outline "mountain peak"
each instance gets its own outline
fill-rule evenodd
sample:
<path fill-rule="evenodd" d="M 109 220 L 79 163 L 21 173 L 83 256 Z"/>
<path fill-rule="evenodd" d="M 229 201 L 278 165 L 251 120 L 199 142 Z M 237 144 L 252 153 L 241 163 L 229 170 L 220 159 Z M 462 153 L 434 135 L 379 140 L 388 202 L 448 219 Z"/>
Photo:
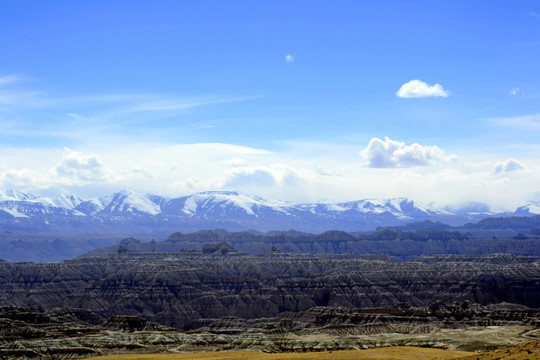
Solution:
<path fill-rule="evenodd" d="M 380 226 L 396 226 L 416 221 L 431 220 L 435 222 L 439 221 L 456 225 L 484 218 L 492 214 L 484 213 L 488 206 L 481 204 L 475 204 L 468 206 L 442 207 L 433 203 L 425 205 L 414 201 L 406 197 L 399 197 L 384 199 L 366 199 L 340 203 L 310 203 L 300 204 L 262 198 L 233 191 L 206 191 L 175 198 L 169 198 L 137 192 L 126 188 L 112 194 L 85 200 L 69 194 L 64 194 L 53 198 L 35 197 L 13 190 L 0 194 L 0 220 L 7 224 L 15 218 L 57 224 L 69 218 L 72 223 L 87 222 L 117 224 L 124 221 L 126 225 L 143 222 L 157 227 L 161 226 L 178 227 L 175 231 L 187 227 L 195 230 L 204 228 L 220 226 L 237 231 L 251 228 L 264 231 L 293 229 L 314 232 L 338 229 L 347 231 L 370 230 Z M 540 212 L 540 202 L 531 202 L 527 205 L 519 208 L 515 214 L 530 215 Z"/>
<path fill-rule="evenodd" d="M 18 201 L 32 200 L 34 197 L 25 193 L 15 190 L 11 189 L 7 189 L 2 194 L 0 191 L 0 199 L 1 201 L 12 200 L 20 200 Z"/>
<path fill-rule="evenodd" d="M 240 193 L 236 191 L 202 191 L 204 192 L 199 192 L 195 194 L 198 195 L 217 195 L 236 196 L 240 196 Z"/>

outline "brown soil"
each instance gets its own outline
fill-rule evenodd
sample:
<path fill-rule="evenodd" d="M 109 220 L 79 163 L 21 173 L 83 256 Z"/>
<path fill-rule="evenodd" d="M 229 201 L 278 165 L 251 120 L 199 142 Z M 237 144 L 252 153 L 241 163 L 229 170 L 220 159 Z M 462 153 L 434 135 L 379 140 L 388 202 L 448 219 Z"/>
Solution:
<path fill-rule="evenodd" d="M 208 359 L 225 360 L 235 360 L 237 359 L 254 360 L 357 360 L 445 360 L 456 359 L 465 355 L 470 355 L 473 353 L 458 351 L 427 348 L 407 347 L 390 347 L 364 350 L 343 351 L 308 353 L 276 353 L 272 354 L 249 351 L 240 351 L 208 352 L 180 354 L 162 354 L 158 355 L 142 354 L 111 355 L 92 358 L 92 360 L 191 360 L 204 360 Z"/>

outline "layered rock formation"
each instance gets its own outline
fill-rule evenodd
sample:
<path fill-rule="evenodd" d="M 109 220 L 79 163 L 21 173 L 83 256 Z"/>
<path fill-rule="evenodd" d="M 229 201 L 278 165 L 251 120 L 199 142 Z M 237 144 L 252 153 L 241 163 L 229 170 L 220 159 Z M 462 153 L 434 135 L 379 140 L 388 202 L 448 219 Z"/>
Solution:
<path fill-rule="evenodd" d="M 540 310 L 533 310 L 514 305 L 500 305 L 484 307 L 466 302 L 454 305 L 437 302 L 426 308 L 407 308 L 403 306 L 369 309 L 348 309 L 338 306 L 313 308 L 303 312 L 286 312 L 272 318 L 246 319 L 227 317 L 216 319 L 204 319 L 192 324 L 194 328 L 186 332 L 162 326 L 134 316 L 115 316 L 99 324 L 95 323 L 97 316 L 87 311 L 64 308 L 47 310 L 35 308 L 5 307 L 0 309 L 0 359 L 42 358 L 49 359 L 77 358 L 105 354 L 132 353 L 156 353 L 186 351 L 260 350 L 267 352 L 303 352 L 362 349 L 385 346 L 418 346 L 470 350 L 487 350 L 507 347 L 537 339 L 537 331 L 530 331 L 531 327 L 540 325 Z M 526 331 L 527 336 L 519 336 Z"/>
<path fill-rule="evenodd" d="M 274 249 L 288 253 L 333 254 L 371 254 L 392 256 L 400 260 L 413 260 L 419 257 L 446 254 L 479 255 L 497 253 L 503 253 L 517 255 L 540 256 L 540 237 L 531 235 L 514 238 L 477 238 L 454 231 L 440 231 L 432 229 L 426 229 L 413 232 L 386 230 L 356 236 L 342 231 L 331 231 L 316 235 L 291 231 L 287 232 L 272 232 L 265 234 L 247 231 L 232 233 L 222 230 L 206 230 L 188 234 L 174 233 L 169 236 L 166 241 L 143 242 L 133 238 L 124 239 L 117 245 L 94 250 L 82 255 L 84 257 L 116 254 L 121 247 L 132 252 L 176 252 L 182 249 L 194 250 L 199 249 L 206 243 L 227 242 L 240 251 L 252 255 L 263 254 Z"/>
<path fill-rule="evenodd" d="M 437 301 L 449 304 L 467 302 L 484 305 L 506 302 L 534 308 L 540 307 L 540 259 L 500 255 L 481 257 L 442 256 L 403 263 L 390 260 L 376 260 L 347 255 L 337 256 L 292 255 L 271 253 L 265 256 L 252 256 L 221 250 L 205 255 L 200 251 L 188 251 L 171 254 L 133 254 L 128 252 L 109 256 L 80 259 L 48 264 L 0 262 L 0 304 L 49 308 L 66 307 L 90 310 L 103 320 L 116 315 L 136 316 L 165 325 L 180 328 L 189 327 L 202 318 L 222 318 L 228 316 L 246 319 L 276 316 L 281 313 L 305 311 L 317 306 L 342 306 L 346 308 L 367 308 L 393 306 L 400 304 L 416 307 L 426 307 Z"/>

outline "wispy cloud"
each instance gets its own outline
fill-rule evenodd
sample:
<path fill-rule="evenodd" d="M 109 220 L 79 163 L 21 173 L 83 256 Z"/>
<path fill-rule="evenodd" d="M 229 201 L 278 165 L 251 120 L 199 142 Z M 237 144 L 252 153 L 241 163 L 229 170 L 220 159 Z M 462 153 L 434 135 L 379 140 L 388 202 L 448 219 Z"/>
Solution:
<path fill-rule="evenodd" d="M 293 55 L 288 54 L 286 55 L 285 56 L 285 61 L 286 63 L 290 63 L 290 64 L 294 63 L 294 61 L 295 59 Z"/>
<path fill-rule="evenodd" d="M 155 112 L 172 111 L 183 110 L 198 107 L 217 104 L 244 101 L 255 97 L 223 97 L 193 98 L 168 98 L 160 99 L 153 95 L 135 102 L 131 102 L 130 106 L 123 109 L 119 112 L 131 113 L 142 112 Z"/>
<path fill-rule="evenodd" d="M 540 113 L 535 115 L 531 115 L 515 117 L 511 117 L 491 118 L 487 119 L 488 123 L 495 126 L 507 127 L 516 130 L 540 132 Z"/>
<path fill-rule="evenodd" d="M 430 85 L 420 80 L 412 80 L 402 85 L 396 93 L 397 96 L 401 98 L 410 98 L 433 97 L 448 97 L 449 93 L 439 84 Z"/>
<path fill-rule="evenodd" d="M 516 87 L 517 88 L 512 88 L 509 93 L 510 96 L 516 96 L 520 91 L 520 89 Z"/>
<path fill-rule="evenodd" d="M 16 83 L 21 81 L 25 79 L 25 78 L 19 75 L 8 75 L 4 76 L 0 76 L 0 86 L 2 86 L 8 84 Z"/>
<path fill-rule="evenodd" d="M 141 93 L 133 92 L 125 93 L 77 94 L 68 96 L 35 89 L 35 84 L 24 81 L 25 77 L 18 75 L 7 75 L 0 78 L 0 135 L 7 135 L 45 138 L 66 137 L 80 138 L 88 135 L 110 137 L 116 134 L 124 136 L 142 132 L 147 135 L 160 133 L 164 128 L 167 132 L 173 127 L 183 126 L 181 121 L 171 122 L 170 118 L 182 116 L 189 110 L 215 105 L 247 101 L 261 96 L 232 96 L 228 95 L 188 96 L 171 93 Z"/>

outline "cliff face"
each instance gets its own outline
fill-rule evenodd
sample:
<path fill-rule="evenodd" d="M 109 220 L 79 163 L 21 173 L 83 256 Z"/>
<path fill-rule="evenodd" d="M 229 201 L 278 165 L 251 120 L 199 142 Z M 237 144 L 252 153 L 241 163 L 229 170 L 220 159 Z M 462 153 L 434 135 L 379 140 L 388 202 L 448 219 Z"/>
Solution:
<path fill-rule="evenodd" d="M 285 255 L 250 256 L 232 253 L 213 255 L 191 252 L 170 254 L 127 254 L 89 258 L 46 264 L 0 262 L 0 305 L 30 306 L 47 308 L 66 307 L 90 310 L 104 319 L 117 315 L 137 316 L 160 324 L 182 328 L 202 318 L 222 318 L 228 316 L 248 319 L 275 316 L 282 312 L 300 312 L 319 306 L 339 305 L 348 308 L 368 308 L 392 306 L 403 303 L 417 307 L 426 307 L 438 300 L 448 304 L 467 301 L 484 305 L 506 302 L 540 308 L 540 259 L 506 256 L 472 257 L 444 256 L 403 263 L 387 260 L 371 260 L 350 256 Z"/>
<path fill-rule="evenodd" d="M 177 252 L 182 249 L 196 250 L 201 248 L 204 244 L 226 242 L 239 251 L 253 255 L 266 253 L 274 248 L 286 253 L 307 254 L 374 254 L 391 256 L 403 260 L 413 260 L 423 256 L 430 256 L 441 254 L 482 255 L 486 254 L 501 253 L 525 256 L 540 256 L 540 238 L 536 236 L 524 236 L 517 238 L 477 238 L 454 231 L 440 231 L 432 229 L 414 232 L 406 232 L 390 230 L 382 230 L 374 233 L 355 236 L 341 231 L 330 231 L 319 235 L 293 232 L 253 233 L 248 231 L 233 233 L 222 230 L 207 230 L 189 234 L 173 233 L 164 241 L 142 242 L 133 238 L 123 239 L 119 245 L 99 248 L 80 256 L 89 257 L 116 254 L 121 246 L 132 252 Z"/>

